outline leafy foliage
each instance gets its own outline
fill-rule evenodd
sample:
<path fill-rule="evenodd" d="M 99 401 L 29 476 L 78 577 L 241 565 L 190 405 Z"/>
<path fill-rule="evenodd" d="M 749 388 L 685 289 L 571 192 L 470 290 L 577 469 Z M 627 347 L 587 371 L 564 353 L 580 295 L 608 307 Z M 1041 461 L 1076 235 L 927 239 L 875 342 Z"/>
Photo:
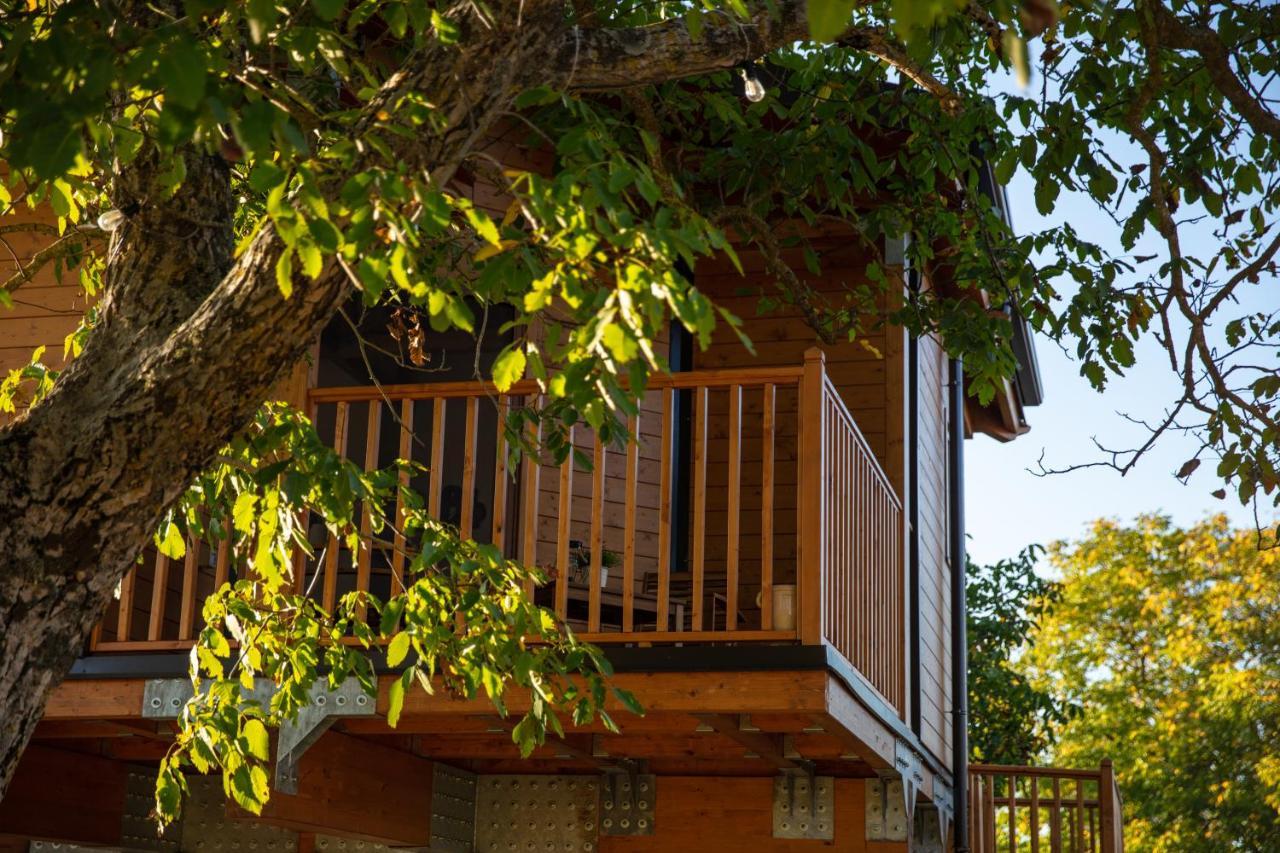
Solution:
<path fill-rule="evenodd" d="M 221 769 L 227 794 L 245 809 L 258 813 L 269 797 L 266 729 L 295 716 L 317 682 L 334 686 L 354 678 L 371 697 L 380 695 L 371 650 L 385 646 L 386 664 L 399 672 L 384 688 L 388 723 L 396 725 L 411 687 L 472 698 L 483 693 L 503 717 L 508 714 L 508 697 L 516 691 L 525 697 L 511 735 L 526 756 L 550 731 L 563 736 L 562 712 L 581 725 L 598 717 L 613 727 L 605 702 L 610 695 L 635 713 L 642 709 L 629 692 L 605 685 L 612 668 L 598 649 L 577 641 L 569 628 L 525 597 L 524 584 L 543 581 L 540 574 L 503 558 L 496 547 L 459 539 L 456 530 L 426 515 L 419 496 L 400 483 L 406 464 L 366 473 L 320 442 L 308 420 L 285 407 L 268 406 L 248 433 L 229 449 L 221 465 L 195 482 L 156 540 L 160 550 L 180 558 L 188 534 L 215 542 L 226 535 L 243 576 L 218 590 L 203 604 L 204 627 L 191 653 L 191 674 L 197 697 L 182 709 L 179 733 L 161 768 L 156 801 L 158 817 L 166 822 L 176 818 L 186 788 L 182 768 Z M 331 536 L 355 544 L 365 510 L 381 546 L 400 548 L 407 558 L 404 575 L 394 578 L 394 593 L 386 602 L 364 591 L 346 593 L 328 613 L 293 572 L 294 548 L 311 549 L 298 520 L 300 511 L 320 519 Z M 401 520 L 387 519 L 379 508 L 399 498 L 405 507 Z M 276 687 L 265 704 L 254 688 L 264 683 Z"/>
<path fill-rule="evenodd" d="M 652 372 L 666 367 L 657 344 L 673 317 L 705 344 L 716 324 L 740 324 L 698 290 L 690 273 L 702 259 L 758 249 L 772 281 L 757 291 L 761 311 L 793 303 L 825 341 L 851 340 L 889 321 L 938 338 L 965 363 L 969 392 L 989 402 L 1014 373 L 1013 328 L 1024 319 L 1079 357 L 1082 374 L 1097 388 L 1132 367 L 1140 343 L 1150 339 L 1167 352 L 1181 389 L 1151 433 L 1190 429 L 1241 500 L 1280 495 L 1274 309 L 1236 310 L 1236 300 L 1276 271 L 1280 130 L 1268 94 L 1278 71 L 1274 16 L 1266 3 L 1055 4 L 1046 0 L 715 3 L 435 4 L 406 0 L 103 3 L 92 0 L 0 1 L 0 212 L 46 205 L 56 214 L 59 238 L 93 229 L 119 237 L 183 190 L 192 158 L 217 158 L 236 194 L 237 274 L 275 286 L 284 306 L 302 305 L 314 284 L 339 278 L 366 302 L 410 309 L 433 329 L 475 333 L 491 307 L 509 308 L 513 344 L 498 357 L 492 378 L 504 388 L 525 377 L 537 381 L 545 406 L 517 413 L 507 432 L 521 453 L 528 419 L 541 419 L 544 450 L 563 460 L 566 428 L 583 421 L 612 442 Z M 161 527 L 157 547 L 176 555 L 185 531 L 216 539 L 229 521 L 234 549 L 253 573 L 214 597 L 192 667 L 201 688 L 162 778 L 159 813 L 173 816 L 185 763 L 223 768 L 229 792 L 252 809 L 265 797 L 261 726 L 279 722 L 315 678 L 373 680 L 370 648 L 383 642 L 403 669 L 394 698 L 415 681 L 497 701 L 511 682 L 534 697 L 515 735 L 527 746 L 558 725 L 554 708 L 600 713 L 608 665 L 519 596 L 527 572 L 426 517 L 414 499 L 402 529 L 415 554 L 402 591 L 387 602 L 356 595 L 328 614 L 298 593 L 289 550 L 303 543 L 297 513 L 311 511 L 343 538 L 366 506 L 378 531 L 393 523 L 376 509 L 401 489 L 395 471 L 363 473 L 335 458 L 296 415 L 269 408 L 203 477 Z M 1089 242 L 1070 224 L 1018 238 L 1006 220 L 997 189 L 1021 169 L 1033 180 L 1038 209 L 1052 212 L 1064 187 L 1087 195 L 1117 224 L 1123 255 Z M 817 297 L 825 259 L 812 236 L 826 230 L 856 238 L 871 261 L 836 297 Z M 56 377 L 37 359 L 0 386 L 0 407 L 37 404 Z M 613 28 L 607 60 L 643 75 L 586 86 L 582 39 Z M 879 247 L 905 234 L 908 258 L 935 286 L 906 295 Z M 1042 93 L 1005 94 L 990 83 L 1005 68 L 1027 79 L 1038 37 Z M 241 692 L 256 676 L 285 685 L 265 708 L 247 704 Z M 84 286 L 113 295 L 98 249 L 80 270 Z M 765 98 L 745 103 L 734 87 L 747 70 L 765 81 Z M 1192 251 L 1179 238 L 1191 227 L 1214 236 L 1209 249 Z M 66 346 L 74 358 L 93 338 L 94 315 Z M 218 228 L 187 210 L 172 227 Z M 6 299 L 30 277 L 30 266 L 0 289 Z M 1111 458 L 1127 469 L 1151 444 Z M 536 46 L 538 65 L 514 59 L 522 45 Z M 663 53 L 663 32 L 679 47 L 680 63 Z M 478 202 L 477 189 L 500 199 L 501 212 Z"/>
<path fill-rule="evenodd" d="M 1055 694 L 1033 683 L 1018 667 L 1040 622 L 1051 612 L 1060 594 L 1060 585 L 1041 577 L 1035 569 L 1043 548 L 1031 545 L 1015 558 L 980 567 L 969 561 L 967 571 L 967 615 L 970 752 L 973 760 L 986 763 L 1026 765 L 1043 758 L 1053 743 L 1055 730 L 1073 717 L 1077 709 L 1059 700 Z"/>
<path fill-rule="evenodd" d="M 1232 531 L 1222 516 L 1182 529 L 1160 516 L 1142 516 L 1130 525 L 1099 521 L 1083 541 L 1051 549 L 1050 561 L 1061 573 L 1061 597 L 1042 618 L 1022 667 L 1037 687 L 1065 697 L 1082 712 L 1058 727 L 1054 758 L 1058 764 L 1088 766 L 1107 756 L 1114 760 L 1125 801 L 1126 847 L 1139 851 L 1270 850 L 1280 830 L 1280 759 L 1276 747 L 1280 718 L 1280 552 L 1259 547 L 1257 531 Z"/>

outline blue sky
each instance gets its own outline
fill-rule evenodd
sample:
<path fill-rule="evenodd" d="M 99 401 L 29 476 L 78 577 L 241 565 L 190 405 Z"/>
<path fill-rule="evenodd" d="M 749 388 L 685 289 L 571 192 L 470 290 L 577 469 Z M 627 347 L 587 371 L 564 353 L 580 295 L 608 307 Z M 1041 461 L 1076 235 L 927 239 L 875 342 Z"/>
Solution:
<path fill-rule="evenodd" d="M 1102 517 L 1129 519 L 1142 512 L 1165 512 L 1181 523 L 1191 523 L 1212 512 L 1226 512 L 1239 526 L 1253 525 L 1253 513 L 1230 494 L 1224 502 L 1209 494 L 1221 485 L 1208 461 L 1184 485 L 1172 475 L 1195 452 L 1194 444 L 1183 436 L 1169 435 L 1124 478 L 1112 469 L 1094 468 L 1041 478 L 1032 474 L 1043 452 L 1046 466 L 1059 468 L 1103 458 L 1090 439 L 1095 436 L 1109 446 L 1126 447 L 1140 442 L 1144 431 L 1123 419 L 1121 412 L 1154 419 L 1176 395 L 1175 380 L 1164 353 L 1150 340 L 1137 349 L 1137 364 L 1125 377 L 1111 381 L 1103 394 L 1093 391 L 1078 371 L 1078 364 L 1052 342 L 1038 337 L 1036 343 L 1045 393 L 1045 404 L 1028 410 L 1031 432 L 1006 445 L 980 435 L 966 443 L 966 524 L 970 539 L 970 554 L 980 563 L 1011 556 L 1027 544 L 1074 538 L 1085 532 L 1090 521 Z M 1024 234 L 1068 219 L 1083 235 L 1119 252 L 1115 225 L 1087 199 L 1064 192 L 1052 216 L 1041 217 L 1034 206 L 1031 182 L 1019 174 L 1008 188 L 1015 227 Z M 1280 281 L 1263 280 L 1246 295 L 1246 304 L 1277 306 L 1280 301 Z M 1188 247 L 1205 244 L 1190 234 Z M 1138 251 L 1159 251 L 1159 247 L 1151 243 Z M 1269 510 L 1260 516 L 1265 520 L 1277 514 Z"/>

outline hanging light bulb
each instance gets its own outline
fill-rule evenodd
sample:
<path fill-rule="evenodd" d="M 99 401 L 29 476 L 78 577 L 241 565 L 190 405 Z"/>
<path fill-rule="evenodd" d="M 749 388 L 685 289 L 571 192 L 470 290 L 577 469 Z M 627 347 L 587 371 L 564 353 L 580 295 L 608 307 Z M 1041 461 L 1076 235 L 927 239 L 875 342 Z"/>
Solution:
<path fill-rule="evenodd" d="M 111 209 L 100 214 L 97 219 L 97 224 L 100 229 L 105 232 L 112 232 L 118 228 L 126 219 L 126 215 L 123 211 L 116 209 Z"/>
<path fill-rule="evenodd" d="M 751 64 L 743 64 L 739 69 L 743 83 L 743 95 L 748 102 L 757 103 L 763 100 L 766 95 L 766 88 Z"/>

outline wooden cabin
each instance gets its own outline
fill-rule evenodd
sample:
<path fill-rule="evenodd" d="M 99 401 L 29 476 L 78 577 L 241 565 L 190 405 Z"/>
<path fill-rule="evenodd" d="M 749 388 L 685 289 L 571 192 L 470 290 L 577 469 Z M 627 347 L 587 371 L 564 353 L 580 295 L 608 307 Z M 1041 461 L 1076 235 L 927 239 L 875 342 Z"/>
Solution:
<path fill-rule="evenodd" d="M 593 465 L 527 463 L 509 470 L 498 424 L 506 409 L 531 403 L 538 389 L 524 382 L 502 395 L 473 376 L 504 343 L 500 335 L 427 335 L 423 366 L 401 357 L 384 311 L 357 315 L 368 352 L 341 320 L 323 334 L 313 361 L 281 394 L 309 410 L 325 440 L 368 468 L 411 457 L 427 469 L 417 486 L 439 517 L 555 575 L 537 599 L 607 651 L 621 683 L 648 709 L 643 718 L 619 713 L 620 733 L 579 727 L 521 760 L 504 720 L 487 703 L 412 692 L 396 730 L 385 723 L 387 674 L 376 702 L 330 702 L 297 751 L 261 819 L 227 806 L 216 780 L 195 778 L 185 818 L 159 839 L 148 820 L 155 767 L 168 745 L 202 598 L 236 571 L 225 550 L 192 547 L 180 564 L 152 554 L 129 575 L 70 677 L 57 689 L 0 811 L 0 850 L 113 849 L 175 851 L 374 851 L 397 846 L 440 851 L 938 851 L 953 849 L 956 809 L 965 810 L 973 850 L 1120 851 L 1119 801 L 1109 765 L 1087 770 L 968 766 L 966 801 L 958 804 L 953 737 L 953 580 L 962 523 L 963 436 L 982 431 L 1008 441 L 1027 429 L 1025 411 L 1041 395 L 1030 341 L 1020 338 L 1023 370 L 988 409 L 964 398 L 939 342 L 889 328 L 853 343 L 822 344 L 795 309 L 756 312 L 764 261 L 747 253 L 745 278 L 726 263 L 706 262 L 694 271 L 698 287 L 743 318 L 754 356 L 726 329 L 703 351 L 674 328 L 667 342 L 671 373 L 653 378 L 626 447 L 602 446 L 581 426 L 573 439 Z M 0 311 L 0 368 L 18 367 L 39 344 L 56 354 L 87 302 L 73 284 L 57 284 L 48 267 L 14 294 L 14 309 Z M 365 545 L 352 553 L 331 544 L 323 563 L 300 561 L 300 579 L 327 603 L 351 588 L 386 593 L 398 558 L 389 549 Z M 811 284 L 820 292 L 861 280 L 868 260 L 855 242 L 833 233 L 817 241 L 825 273 Z M 29 240 L 18 255 L 24 261 L 40 246 Z"/>

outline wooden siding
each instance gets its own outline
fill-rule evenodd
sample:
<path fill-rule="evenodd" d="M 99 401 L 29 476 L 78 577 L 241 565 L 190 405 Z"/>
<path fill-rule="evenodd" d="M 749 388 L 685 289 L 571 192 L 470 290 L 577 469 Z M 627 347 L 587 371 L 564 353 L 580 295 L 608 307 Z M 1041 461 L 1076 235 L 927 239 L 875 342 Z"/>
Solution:
<path fill-rule="evenodd" d="M 779 305 L 760 315 L 761 295 L 776 297 L 759 254 L 743 253 L 740 258 L 746 277 L 725 259 L 702 263 L 696 270 L 695 283 L 719 306 L 741 318 L 745 335 L 753 342 L 754 355 L 744 347 L 733 330 L 719 323 L 707 350 L 694 349 L 694 369 L 801 364 L 807 349 L 819 345 L 826 356 L 826 371 L 900 500 L 902 494 L 904 425 L 902 396 L 903 350 L 901 329 L 879 329 L 854 342 L 823 344 L 795 306 Z M 739 609 L 747 625 L 760 621 L 755 597 L 761 585 L 758 535 L 760 515 L 760 396 L 748 394 L 743 398 L 743 473 L 739 521 L 744 538 L 739 570 L 740 584 Z M 728 500 L 728 401 L 725 395 L 712 395 L 709 422 L 710 443 L 706 559 L 709 572 L 723 572 L 727 556 Z M 869 258 L 846 240 L 827 239 L 814 244 L 823 258 L 823 276 L 809 283 L 820 297 L 838 305 L 845 288 L 866 284 L 865 271 Z M 792 389 L 778 389 L 775 473 L 783 501 L 794 499 L 797 474 L 797 403 Z M 796 506 L 787 502 L 779 515 L 774 547 L 775 583 L 794 583 L 796 559 Z M 785 261 L 802 270 L 804 262 L 798 250 L 784 253 Z"/>
<path fill-rule="evenodd" d="M 947 549 L 948 535 L 947 414 L 947 358 L 936 340 L 927 337 L 919 342 L 919 485 L 920 564 L 918 598 L 920 617 L 921 677 L 921 737 L 924 744 L 939 758 L 949 765 L 951 735 L 950 572 Z"/>
<path fill-rule="evenodd" d="M 77 271 L 65 271 L 59 277 L 56 262 L 50 261 L 34 274 L 30 280 L 12 293 L 13 307 L 0 307 L 0 375 L 26 365 L 37 347 L 46 346 L 45 363 L 56 368 L 63 364 L 64 339 L 78 326 L 81 317 L 91 302 L 80 287 Z M 7 281 L 32 259 L 36 252 L 50 244 L 53 237 L 47 234 L 20 231 L 2 234 L 3 243 L 0 247 L 0 282 Z M 2 219 L 6 225 L 34 222 L 56 225 L 56 217 L 48 207 L 30 211 L 24 207 Z"/>

